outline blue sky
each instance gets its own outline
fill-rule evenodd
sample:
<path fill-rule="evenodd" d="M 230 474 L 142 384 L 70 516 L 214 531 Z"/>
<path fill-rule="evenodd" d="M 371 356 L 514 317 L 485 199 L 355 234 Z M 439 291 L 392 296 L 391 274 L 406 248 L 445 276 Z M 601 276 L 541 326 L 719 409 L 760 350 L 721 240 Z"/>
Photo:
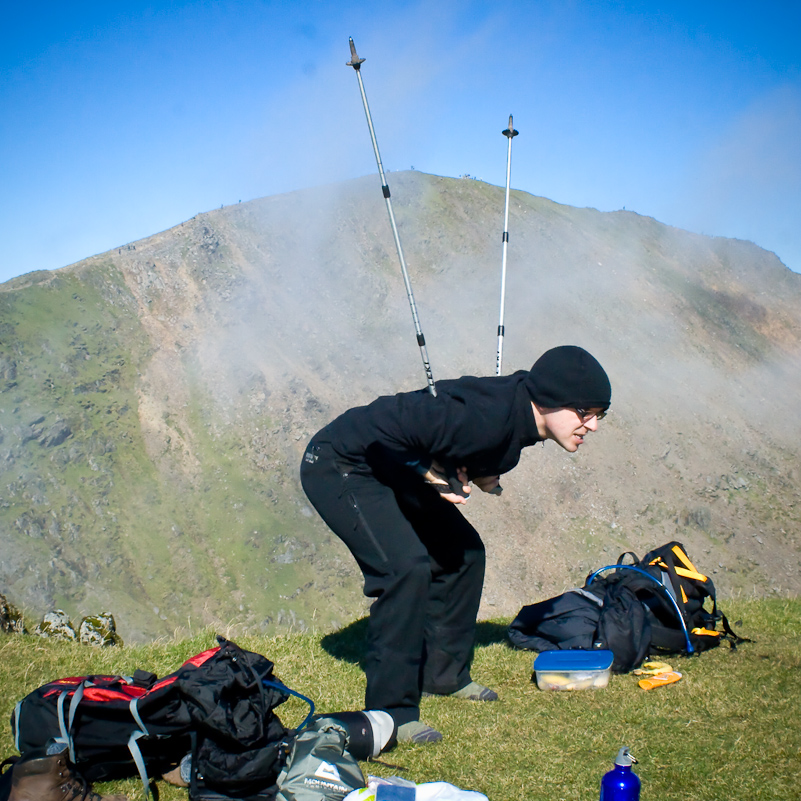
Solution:
<path fill-rule="evenodd" d="M 346 66 L 349 35 L 364 58 L 363 75 L 385 168 L 391 171 L 410 168 L 443 175 L 469 174 L 498 185 L 505 185 L 506 140 L 501 134 L 511 112 L 520 135 L 514 142 L 511 186 L 567 204 L 609 210 L 626 208 L 688 230 L 751 240 L 777 253 L 788 267 L 801 272 L 801 2 L 624 2 L 579 0 L 514 2 L 278 2 L 259 0 L 144 2 L 44 2 L 4 3 L 0 53 L 0 281 L 37 269 L 54 269 L 171 227 L 197 213 L 236 202 L 376 173 L 354 70 Z"/>

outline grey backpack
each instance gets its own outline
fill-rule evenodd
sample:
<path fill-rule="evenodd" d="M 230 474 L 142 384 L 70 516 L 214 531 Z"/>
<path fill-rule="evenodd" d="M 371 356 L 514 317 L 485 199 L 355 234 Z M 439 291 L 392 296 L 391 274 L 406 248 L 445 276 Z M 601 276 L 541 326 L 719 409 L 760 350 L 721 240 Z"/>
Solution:
<path fill-rule="evenodd" d="M 275 801 L 341 801 L 353 790 L 365 787 L 365 778 L 356 760 L 346 749 L 347 731 L 341 723 L 332 718 L 322 717 L 317 719 L 294 739 L 291 752 L 286 765 L 277 779 L 278 793 Z"/>

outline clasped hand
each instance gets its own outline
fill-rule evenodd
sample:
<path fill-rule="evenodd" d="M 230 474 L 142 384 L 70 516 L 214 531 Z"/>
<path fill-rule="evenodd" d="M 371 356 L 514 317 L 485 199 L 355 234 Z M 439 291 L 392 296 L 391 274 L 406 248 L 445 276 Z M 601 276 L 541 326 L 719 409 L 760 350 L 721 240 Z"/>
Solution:
<path fill-rule="evenodd" d="M 483 492 L 499 495 L 502 491 L 499 481 L 499 476 L 487 476 L 470 479 L 466 467 L 459 467 L 456 472 L 456 482 L 460 487 L 460 492 L 449 481 L 445 472 L 441 465 L 434 461 L 429 469 L 423 476 L 424 480 L 436 489 L 443 499 L 455 504 L 466 504 L 472 490 L 470 481 Z"/>

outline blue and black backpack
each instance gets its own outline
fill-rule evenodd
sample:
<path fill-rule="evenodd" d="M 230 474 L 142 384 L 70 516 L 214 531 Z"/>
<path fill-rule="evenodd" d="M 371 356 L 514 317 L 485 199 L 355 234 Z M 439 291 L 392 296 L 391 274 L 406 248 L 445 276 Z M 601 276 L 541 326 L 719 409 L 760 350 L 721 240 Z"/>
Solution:
<path fill-rule="evenodd" d="M 727 641 L 733 647 L 748 640 L 734 633 L 725 615 L 718 610 L 714 583 L 694 566 L 681 543 L 674 541 L 648 552 L 641 560 L 632 551 L 621 554 L 616 564 L 603 567 L 589 574 L 583 586 L 536 604 L 524 606 L 509 628 L 508 635 L 514 646 L 534 650 L 607 648 L 615 654 L 612 669 L 621 674 L 639 666 L 649 654 L 696 654 Z"/>

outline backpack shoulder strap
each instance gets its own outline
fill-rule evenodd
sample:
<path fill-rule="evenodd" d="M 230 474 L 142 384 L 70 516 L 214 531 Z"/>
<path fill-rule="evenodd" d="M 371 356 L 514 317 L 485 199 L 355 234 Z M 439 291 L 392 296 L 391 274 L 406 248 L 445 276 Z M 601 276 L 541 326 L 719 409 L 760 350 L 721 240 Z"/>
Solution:
<path fill-rule="evenodd" d="M 690 560 L 683 545 L 677 541 L 673 541 L 648 553 L 643 559 L 643 563 L 669 569 L 679 576 L 703 583 L 710 582 L 709 578 L 698 570 Z M 714 593 L 714 587 L 711 592 Z"/>
<path fill-rule="evenodd" d="M 675 540 L 648 553 L 643 559 L 643 566 L 651 570 L 661 571 L 663 583 L 671 588 L 675 597 L 685 611 L 688 620 L 693 619 L 693 613 L 703 607 L 704 597 L 710 597 L 713 606 L 711 618 L 717 620 L 716 592 L 712 580 L 698 570 L 689 558 L 683 545 Z M 686 609 L 689 602 L 690 608 Z"/>

